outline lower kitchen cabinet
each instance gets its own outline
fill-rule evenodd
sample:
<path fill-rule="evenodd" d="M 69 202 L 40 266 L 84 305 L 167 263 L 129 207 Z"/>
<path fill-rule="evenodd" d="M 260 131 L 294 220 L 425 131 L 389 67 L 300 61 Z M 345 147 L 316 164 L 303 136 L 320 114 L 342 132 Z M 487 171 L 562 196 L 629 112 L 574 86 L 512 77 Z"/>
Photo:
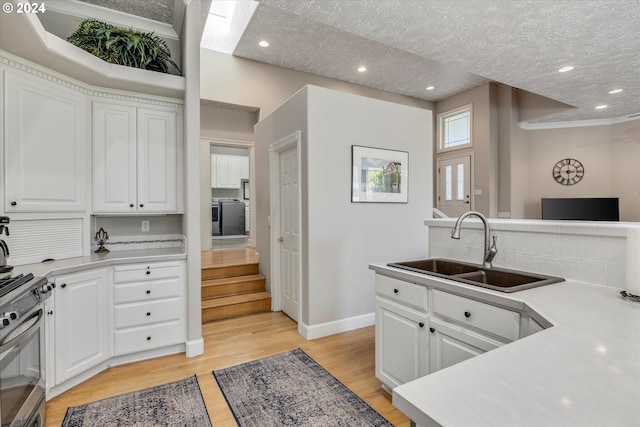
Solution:
<path fill-rule="evenodd" d="M 108 269 L 104 268 L 59 276 L 55 278 L 56 287 L 53 308 L 48 320 L 53 319 L 54 372 L 55 384 L 59 384 L 92 367 L 107 359 L 111 356 L 108 331 L 110 330 L 109 320 L 108 287 Z"/>
<path fill-rule="evenodd" d="M 464 328 L 446 323 L 435 319 L 431 319 L 429 329 L 430 333 L 429 342 L 429 372 L 432 373 L 499 347 L 501 344 L 488 338 L 473 333 Z"/>
<path fill-rule="evenodd" d="M 114 267 L 114 352 L 115 356 L 177 344 L 184 343 L 186 338 L 185 263 L 181 261 L 130 264 Z"/>
<path fill-rule="evenodd" d="M 375 357 L 376 377 L 389 389 L 421 377 L 428 373 L 427 327 L 427 319 L 425 315 L 377 297 L 376 308 Z"/>

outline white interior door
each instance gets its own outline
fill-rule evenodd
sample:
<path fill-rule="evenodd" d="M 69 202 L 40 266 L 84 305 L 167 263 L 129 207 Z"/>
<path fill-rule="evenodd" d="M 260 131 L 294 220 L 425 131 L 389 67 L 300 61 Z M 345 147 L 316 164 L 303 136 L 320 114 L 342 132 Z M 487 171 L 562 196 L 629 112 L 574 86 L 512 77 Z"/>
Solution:
<path fill-rule="evenodd" d="M 466 211 L 471 210 L 471 158 L 469 155 L 455 158 L 438 160 L 438 185 L 437 208 L 450 217 L 456 217 Z"/>
<path fill-rule="evenodd" d="M 298 322 L 299 304 L 299 264 L 300 260 L 299 245 L 299 207 L 298 150 L 296 145 L 280 153 L 279 171 L 280 193 L 280 215 L 279 219 L 280 223 L 280 274 L 282 311 L 294 320 Z"/>

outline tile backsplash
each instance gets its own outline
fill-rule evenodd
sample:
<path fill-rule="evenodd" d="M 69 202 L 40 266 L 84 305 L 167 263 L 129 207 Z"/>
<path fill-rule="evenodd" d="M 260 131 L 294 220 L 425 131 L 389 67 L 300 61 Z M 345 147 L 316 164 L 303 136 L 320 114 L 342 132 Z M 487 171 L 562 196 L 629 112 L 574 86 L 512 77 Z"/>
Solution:
<path fill-rule="evenodd" d="M 637 224 L 611 223 L 589 223 L 579 222 L 569 223 L 534 220 L 510 220 L 490 219 L 491 236 L 496 236 L 498 253 L 493 262 L 493 266 L 562 277 L 566 279 L 620 288 L 625 288 L 626 252 L 626 228 L 637 226 Z M 443 219 L 425 220 L 425 224 L 429 227 L 429 238 L 430 256 L 447 258 L 476 263 L 482 263 L 484 251 L 484 234 L 481 221 L 470 218 L 463 223 L 460 240 L 451 239 L 450 234 L 456 219 Z"/>

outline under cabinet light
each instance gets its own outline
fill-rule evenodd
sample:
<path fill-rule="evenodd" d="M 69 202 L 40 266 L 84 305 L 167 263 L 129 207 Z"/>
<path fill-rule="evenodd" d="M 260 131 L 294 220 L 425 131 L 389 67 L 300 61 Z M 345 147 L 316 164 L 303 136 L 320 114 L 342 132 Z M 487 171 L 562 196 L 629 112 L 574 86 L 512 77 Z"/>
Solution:
<path fill-rule="evenodd" d="M 367 71 L 367 68 L 363 66 L 361 66 L 356 70 L 359 72 L 363 72 Z"/>
<path fill-rule="evenodd" d="M 430 91 L 434 89 L 436 87 L 432 86 L 429 86 L 425 89 L 429 91 Z"/>
<path fill-rule="evenodd" d="M 607 105 L 598 105 L 600 106 L 596 106 L 595 109 L 604 109 L 608 107 Z"/>
<path fill-rule="evenodd" d="M 562 73 L 570 71 L 574 69 L 574 66 L 567 66 L 560 68 L 558 71 Z"/>
<path fill-rule="evenodd" d="M 623 89 L 615 89 L 608 92 L 610 94 L 615 94 L 623 92 Z"/>
<path fill-rule="evenodd" d="M 265 41 L 267 40 L 262 40 L 258 43 L 259 45 L 259 46 L 263 47 L 267 47 L 269 46 L 269 42 Z"/>

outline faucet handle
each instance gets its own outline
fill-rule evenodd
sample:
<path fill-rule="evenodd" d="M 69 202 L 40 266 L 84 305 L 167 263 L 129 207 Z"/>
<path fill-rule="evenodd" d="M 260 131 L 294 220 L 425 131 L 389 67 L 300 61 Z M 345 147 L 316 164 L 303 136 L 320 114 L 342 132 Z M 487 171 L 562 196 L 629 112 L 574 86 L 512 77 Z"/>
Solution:
<path fill-rule="evenodd" d="M 496 245 L 497 239 L 497 235 L 493 235 L 492 237 L 493 245 L 491 246 L 495 247 Z"/>

